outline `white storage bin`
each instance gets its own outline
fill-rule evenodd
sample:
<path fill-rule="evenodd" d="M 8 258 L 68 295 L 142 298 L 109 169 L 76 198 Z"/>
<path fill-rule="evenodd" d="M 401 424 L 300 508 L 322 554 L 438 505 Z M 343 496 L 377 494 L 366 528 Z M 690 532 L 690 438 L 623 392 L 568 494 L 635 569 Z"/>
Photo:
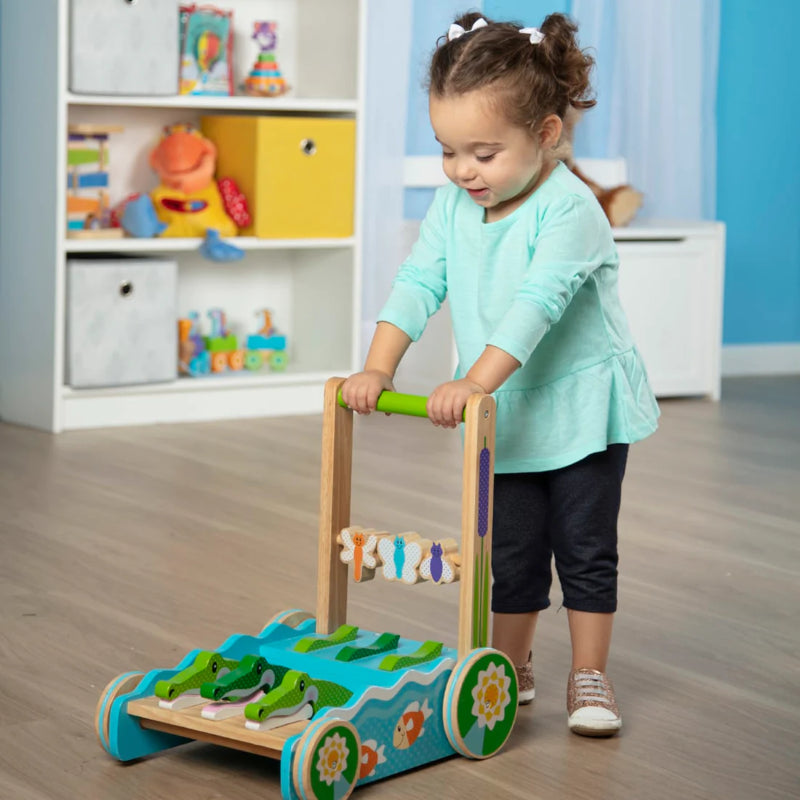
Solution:
<path fill-rule="evenodd" d="M 168 260 L 99 257 L 74 259 L 67 261 L 67 383 L 78 388 L 160 382 L 176 379 L 177 372 L 177 263 Z"/>
<path fill-rule="evenodd" d="M 169 0 L 70 0 L 70 90 L 75 93 L 125 95 L 173 95 L 178 93 L 179 39 L 179 21 L 178 4 Z"/>

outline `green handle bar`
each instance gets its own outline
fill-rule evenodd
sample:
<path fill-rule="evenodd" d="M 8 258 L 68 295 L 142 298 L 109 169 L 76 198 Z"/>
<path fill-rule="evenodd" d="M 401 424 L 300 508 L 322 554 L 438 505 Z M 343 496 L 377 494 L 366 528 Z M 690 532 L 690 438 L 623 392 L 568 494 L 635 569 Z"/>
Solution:
<path fill-rule="evenodd" d="M 379 396 L 375 409 L 380 412 L 427 418 L 426 406 L 428 398 L 424 396 L 415 395 L 384 391 Z M 342 397 L 341 389 L 338 394 L 338 404 L 344 408 L 348 408 Z"/>

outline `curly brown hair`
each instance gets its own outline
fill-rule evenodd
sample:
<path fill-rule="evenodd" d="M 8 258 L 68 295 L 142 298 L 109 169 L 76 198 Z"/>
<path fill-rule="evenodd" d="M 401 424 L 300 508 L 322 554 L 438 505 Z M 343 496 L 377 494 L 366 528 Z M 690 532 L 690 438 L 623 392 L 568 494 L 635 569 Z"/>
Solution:
<path fill-rule="evenodd" d="M 429 76 L 429 92 L 436 97 L 459 95 L 489 87 L 497 91 L 495 104 L 511 123 L 532 130 L 546 115 L 555 114 L 563 120 L 571 108 L 585 110 L 595 105 L 590 82 L 590 73 L 595 60 L 577 45 L 577 26 L 565 15 L 557 13 L 548 15 L 539 28 L 544 37 L 540 43 L 532 45 L 529 36 L 520 34 L 521 25 L 510 22 L 495 22 L 476 12 L 469 12 L 454 21 L 469 32 L 449 42 L 446 36 L 439 39 L 431 61 Z M 470 32 L 475 20 L 486 19 L 487 25 Z"/>

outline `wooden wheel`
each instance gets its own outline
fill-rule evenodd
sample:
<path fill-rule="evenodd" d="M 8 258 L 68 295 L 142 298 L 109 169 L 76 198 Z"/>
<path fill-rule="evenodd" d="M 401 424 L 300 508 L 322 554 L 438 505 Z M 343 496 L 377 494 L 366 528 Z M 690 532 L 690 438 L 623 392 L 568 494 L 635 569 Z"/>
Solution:
<path fill-rule="evenodd" d="M 251 371 L 255 371 L 261 368 L 263 361 L 263 355 L 258 351 L 253 351 L 251 350 L 246 352 L 244 359 L 244 368 Z"/>
<path fill-rule="evenodd" d="M 286 352 L 282 350 L 280 351 L 273 351 L 269 357 L 269 366 L 272 371 L 284 371 L 288 364 L 288 358 Z"/>
<path fill-rule="evenodd" d="M 443 712 L 445 732 L 452 747 L 463 756 L 475 759 L 486 759 L 498 752 L 508 738 L 515 722 L 518 706 L 518 689 L 515 669 L 507 657 L 499 651 L 489 648 L 481 648 L 472 651 L 456 665 L 445 689 Z"/>
<path fill-rule="evenodd" d="M 97 706 L 95 716 L 95 730 L 102 747 L 110 754 L 109 743 L 109 733 L 108 729 L 111 706 L 116 698 L 131 691 L 136 688 L 143 674 L 142 672 L 128 672 L 120 675 L 110 681 L 101 694 Z"/>
<path fill-rule="evenodd" d="M 302 800 L 344 800 L 351 795 L 359 776 L 361 757 L 361 742 L 355 727 L 348 721 L 336 719 L 323 719 L 309 725 L 296 745 L 292 768 L 292 775 L 295 789 Z"/>
<path fill-rule="evenodd" d="M 303 610 L 297 609 L 289 609 L 277 613 L 267 622 L 262 631 L 274 623 L 280 623 L 289 627 L 296 628 L 304 621 L 313 618 L 313 615 Z"/>

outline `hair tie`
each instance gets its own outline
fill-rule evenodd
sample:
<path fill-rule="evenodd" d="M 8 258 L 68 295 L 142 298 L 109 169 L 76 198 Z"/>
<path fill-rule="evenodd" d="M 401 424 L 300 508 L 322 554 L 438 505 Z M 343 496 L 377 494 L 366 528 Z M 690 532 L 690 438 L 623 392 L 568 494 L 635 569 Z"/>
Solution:
<path fill-rule="evenodd" d="M 488 25 L 487 21 L 482 18 L 478 18 L 473 24 L 470 30 L 466 31 L 462 26 L 456 23 L 451 24 L 447 36 L 449 42 L 461 37 L 466 33 L 470 33 Z"/>
<path fill-rule="evenodd" d="M 537 28 L 532 27 L 530 28 L 524 28 L 519 30 L 519 33 L 525 35 L 529 35 L 531 44 L 539 44 L 545 37 L 543 33 Z"/>

